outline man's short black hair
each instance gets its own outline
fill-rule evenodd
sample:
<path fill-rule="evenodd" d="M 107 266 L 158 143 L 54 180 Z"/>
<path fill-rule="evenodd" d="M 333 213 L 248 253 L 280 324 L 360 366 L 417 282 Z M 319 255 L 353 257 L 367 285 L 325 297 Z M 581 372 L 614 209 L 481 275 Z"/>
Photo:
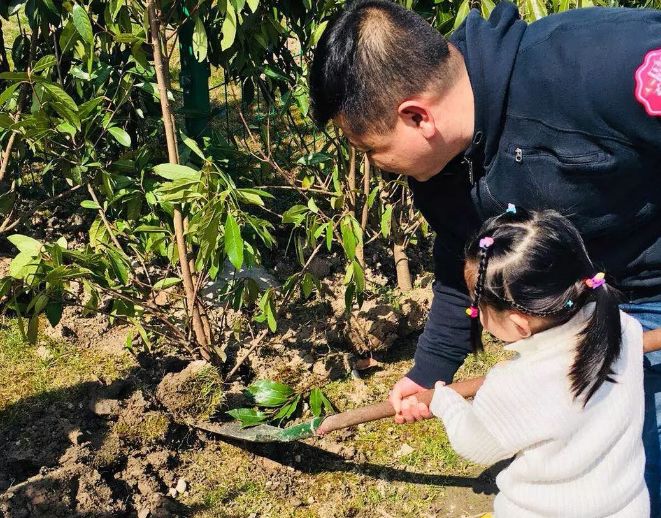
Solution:
<path fill-rule="evenodd" d="M 435 83 L 441 91 L 451 80 L 448 45 L 444 37 L 416 13 L 388 0 L 358 0 L 353 2 L 328 25 L 315 51 L 309 79 L 314 119 L 321 127 L 339 114 L 354 133 L 361 134 L 368 132 L 388 132 L 396 123 L 396 108 L 406 98 L 420 93 Z"/>

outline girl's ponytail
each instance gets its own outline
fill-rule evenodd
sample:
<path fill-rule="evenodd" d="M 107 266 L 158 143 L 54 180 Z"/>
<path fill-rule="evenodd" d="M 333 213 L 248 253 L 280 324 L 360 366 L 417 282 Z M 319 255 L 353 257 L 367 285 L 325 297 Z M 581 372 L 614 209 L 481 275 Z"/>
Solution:
<path fill-rule="evenodd" d="M 605 381 L 614 382 L 612 366 L 620 354 L 622 340 L 620 314 L 618 304 L 618 296 L 614 289 L 603 283 L 603 277 L 599 278 L 600 274 L 583 282 L 587 285 L 583 289 L 592 291 L 588 299 L 596 304 L 584 328 L 579 335 L 575 359 L 569 374 L 572 392 L 575 398 L 583 397 L 584 406 Z M 595 280 L 602 283 L 595 287 L 589 284 Z"/>

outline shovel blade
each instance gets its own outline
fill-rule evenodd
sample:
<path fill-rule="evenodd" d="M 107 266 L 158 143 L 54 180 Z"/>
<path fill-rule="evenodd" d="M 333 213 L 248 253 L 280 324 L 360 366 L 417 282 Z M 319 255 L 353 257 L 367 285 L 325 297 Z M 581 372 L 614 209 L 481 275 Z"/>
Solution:
<path fill-rule="evenodd" d="M 204 431 L 225 437 L 256 443 L 291 442 L 314 436 L 316 431 L 323 420 L 322 418 L 316 418 L 308 422 L 286 428 L 279 428 L 274 426 L 263 424 L 248 428 L 242 427 L 240 423 L 234 422 L 220 425 L 215 423 L 195 423 L 195 427 Z"/>

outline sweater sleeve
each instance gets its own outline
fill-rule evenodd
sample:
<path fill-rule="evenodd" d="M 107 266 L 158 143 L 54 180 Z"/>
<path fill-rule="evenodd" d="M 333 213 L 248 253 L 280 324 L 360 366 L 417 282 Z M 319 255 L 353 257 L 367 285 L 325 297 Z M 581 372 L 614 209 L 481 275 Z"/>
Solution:
<path fill-rule="evenodd" d="M 514 455 L 516 451 L 504 447 L 490 431 L 486 422 L 485 424 L 474 411 L 472 404 L 450 388 L 445 387 L 436 390 L 430 408 L 434 415 L 440 418 L 443 422 L 451 444 L 454 450 L 462 456 L 474 462 L 489 465 L 510 457 Z"/>

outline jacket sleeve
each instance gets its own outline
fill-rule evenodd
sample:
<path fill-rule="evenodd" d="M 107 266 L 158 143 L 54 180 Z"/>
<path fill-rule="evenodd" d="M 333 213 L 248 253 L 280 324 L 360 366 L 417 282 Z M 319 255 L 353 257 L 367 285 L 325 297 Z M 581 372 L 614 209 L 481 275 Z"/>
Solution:
<path fill-rule="evenodd" d="M 432 387 L 436 381 L 451 382 L 455 373 L 472 350 L 471 333 L 471 322 L 464 312 L 470 303 L 463 279 L 463 243 L 448 243 L 437 237 L 434 249 L 436 268 L 436 280 L 433 286 L 433 297 L 432 304 L 424 330 L 419 338 L 415 355 L 415 364 L 407 376 L 415 382 L 425 387 Z"/>

